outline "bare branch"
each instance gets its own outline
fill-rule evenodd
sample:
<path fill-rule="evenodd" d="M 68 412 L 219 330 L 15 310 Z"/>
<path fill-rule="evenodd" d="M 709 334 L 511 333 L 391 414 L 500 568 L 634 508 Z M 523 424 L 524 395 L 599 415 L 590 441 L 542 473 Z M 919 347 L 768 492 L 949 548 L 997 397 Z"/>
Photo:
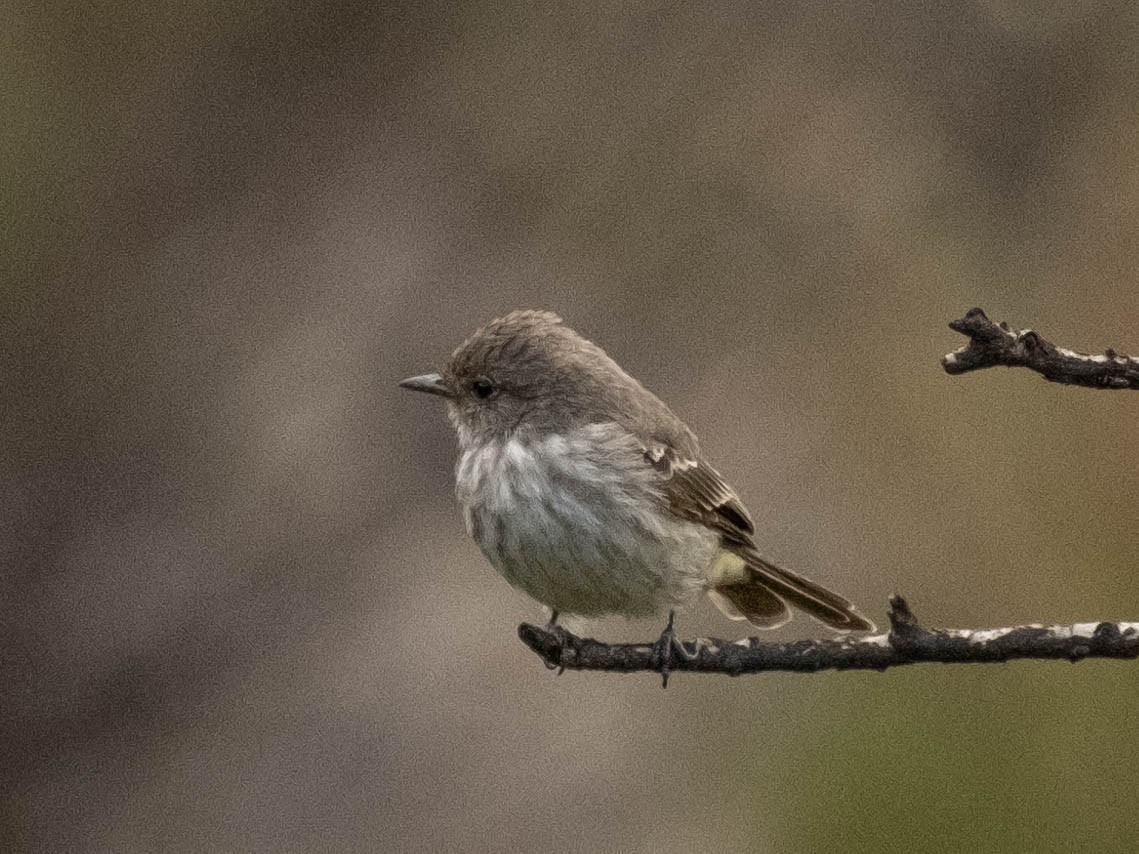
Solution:
<path fill-rule="evenodd" d="M 950 328 L 971 338 L 967 345 L 944 356 L 941 364 L 948 374 L 959 374 L 995 366 L 1024 366 L 1039 373 L 1052 382 L 1104 389 L 1139 389 L 1139 358 L 1120 355 L 1110 348 L 1102 355 L 1086 355 L 1052 344 L 1030 329 L 1012 332 L 1007 323 L 994 324 L 980 308 L 973 308 L 964 317 L 949 324 Z"/>
<path fill-rule="evenodd" d="M 518 629 L 521 640 L 551 668 L 624 672 L 694 672 L 738 675 L 771 671 L 814 672 L 821 670 L 879 669 L 924 662 L 959 663 L 1002 662 L 1021 658 L 1066 660 L 1073 662 L 1088 658 L 1133 659 L 1139 657 L 1139 623 L 1085 623 L 1063 626 L 1031 625 L 983 630 L 927 629 L 920 626 L 902 596 L 891 597 L 890 633 L 872 636 L 766 644 L 753 637 L 735 642 L 713 639 L 674 642 L 672 653 L 662 653 L 662 644 L 608 644 L 575 636 L 560 628 L 552 629 L 523 624 Z"/>
<path fill-rule="evenodd" d="M 656 644 L 607 644 L 573 635 L 561 627 L 541 628 L 525 623 L 518 627 L 519 638 L 551 668 L 624 672 L 655 672 L 662 675 L 665 686 L 670 672 L 720 673 L 734 676 L 768 671 L 815 672 L 820 670 L 875 669 L 925 662 L 960 663 L 987 663 L 1021 659 L 1061 659 L 1073 662 L 1088 658 L 1139 659 L 1139 622 L 1119 623 L 1107 622 L 1054 626 L 1031 625 L 979 630 L 923 628 L 900 596 L 893 596 L 890 602 L 890 632 L 882 635 L 765 644 L 754 637 L 735 642 L 713 639 L 674 641 L 668 631 Z M 1104 389 L 1139 389 L 1139 358 L 1119 355 L 1112 349 L 1094 357 L 1051 344 L 1031 329 L 1012 331 L 1006 323 L 994 324 L 980 308 L 974 308 L 948 325 L 971 340 L 967 345 L 944 356 L 941 363 L 948 374 L 959 374 L 994 366 L 1027 367 L 1053 382 Z"/>

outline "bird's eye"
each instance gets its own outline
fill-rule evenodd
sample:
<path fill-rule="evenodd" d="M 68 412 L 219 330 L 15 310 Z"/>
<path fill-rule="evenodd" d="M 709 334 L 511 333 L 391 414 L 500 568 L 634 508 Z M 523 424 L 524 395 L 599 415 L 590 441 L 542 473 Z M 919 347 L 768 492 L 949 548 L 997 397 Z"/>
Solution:
<path fill-rule="evenodd" d="M 472 384 L 472 388 L 476 396 L 482 399 L 486 399 L 492 396 L 495 391 L 495 387 L 491 381 L 485 378 L 478 378 Z"/>

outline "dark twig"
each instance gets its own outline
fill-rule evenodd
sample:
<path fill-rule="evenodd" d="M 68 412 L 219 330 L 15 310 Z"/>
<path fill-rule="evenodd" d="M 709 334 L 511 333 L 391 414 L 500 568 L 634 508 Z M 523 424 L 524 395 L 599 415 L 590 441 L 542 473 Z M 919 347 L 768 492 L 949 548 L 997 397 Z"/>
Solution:
<path fill-rule="evenodd" d="M 1086 355 L 1052 344 L 1030 329 L 1013 332 L 1006 323 L 994 324 L 980 308 L 973 308 L 964 317 L 949 324 L 950 328 L 971 338 L 967 345 L 944 356 L 941 364 L 948 374 L 959 374 L 994 366 L 1023 366 L 1035 371 L 1054 382 L 1103 389 L 1139 389 L 1139 358 L 1120 355 L 1110 348 L 1102 355 Z"/>
<path fill-rule="evenodd" d="M 1063 626 L 1032 625 L 982 630 L 928 629 L 921 627 L 902 596 L 893 596 L 889 615 L 891 630 L 887 634 L 765 644 L 754 637 L 735 642 L 713 639 L 675 641 L 678 649 L 669 662 L 670 672 L 720 673 L 734 676 L 769 671 L 812 672 L 828 669 L 881 669 L 923 662 L 962 663 L 1002 662 L 1017 658 L 1060 659 L 1074 662 L 1087 658 L 1133 659 L 1139 657 L 1139 623 L 1085 623 Z M 652 644 L 606 644 L 567 633 L 559 634 L 524 623 L 518 629 L 521 640 L 551 668 L 624 672 L 660 672 L 660 651 Z"/>

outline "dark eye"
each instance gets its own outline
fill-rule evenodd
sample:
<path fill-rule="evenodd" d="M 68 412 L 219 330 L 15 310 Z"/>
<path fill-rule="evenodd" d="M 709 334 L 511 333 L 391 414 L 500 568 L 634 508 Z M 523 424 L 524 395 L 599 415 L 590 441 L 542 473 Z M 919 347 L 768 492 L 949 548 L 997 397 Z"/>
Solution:
<path fill-rule="evenodd" d="M 475 395 L 481 399 L 486 399 L 493 395 L 495 391 L 495 387 L 490 380 L 483 378 L 478 378 L 472 384 L 472 389 Z"/>

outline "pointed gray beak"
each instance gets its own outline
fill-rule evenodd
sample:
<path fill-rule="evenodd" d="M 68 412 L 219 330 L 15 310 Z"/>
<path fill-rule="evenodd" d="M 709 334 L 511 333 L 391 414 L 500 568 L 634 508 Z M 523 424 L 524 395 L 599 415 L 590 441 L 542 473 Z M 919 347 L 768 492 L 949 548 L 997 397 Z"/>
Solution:
<path fill-rule="evenodd" d="M 405 379 L 398 384 L 403 388 L 451 398 L 452 392 L 439 373 L 430 373 Z"/>

